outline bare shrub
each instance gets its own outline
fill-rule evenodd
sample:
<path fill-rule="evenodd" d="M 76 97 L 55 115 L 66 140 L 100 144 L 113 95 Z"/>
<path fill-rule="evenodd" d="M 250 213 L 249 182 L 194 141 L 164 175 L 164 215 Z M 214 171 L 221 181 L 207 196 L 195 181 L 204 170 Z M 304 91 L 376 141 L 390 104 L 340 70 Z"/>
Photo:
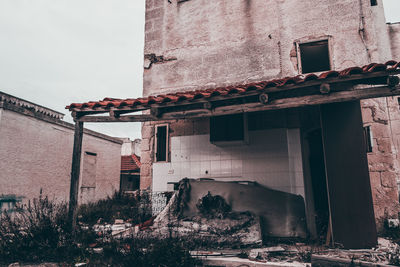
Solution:
<path fill-rule="evenodd" d="M 19 205 L 13 213 L 3 212 L 0 217 L 0 261 L 5 263 L 9 262 L 20 261 L 28 262 L 51 261 L 58 260 L 61 256 L 65 259 L 71 259 L 80 254 L 81 251 L 72 240 L 71 230 L 67 224 L 67 205 L 64 203 L 59 204 L 49 200 L 48 198 L 40 196 L 39 198 L 32 201 L 25 205 Z"/>

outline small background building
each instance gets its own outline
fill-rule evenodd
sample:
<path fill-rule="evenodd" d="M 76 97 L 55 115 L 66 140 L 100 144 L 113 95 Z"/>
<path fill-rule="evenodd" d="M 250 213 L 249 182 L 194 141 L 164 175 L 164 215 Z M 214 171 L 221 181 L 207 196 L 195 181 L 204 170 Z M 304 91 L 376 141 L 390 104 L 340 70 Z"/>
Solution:
<path fill-rule="evenodd" d="M 123 141 L 121 156 L 121 172 L 120 191 L 123 192 L 135 191 L 135 190 L 139 189 L 140 185 L 140 148 L 141 140 L 136 138 L 133 142 L 129 138 L 125 138 Z"/>
<path fill-rule="evenodd" d="M 42 195 L 58 201 L 67 201 L 69 197 L 72 154 L 74 131 L 74 126 L 62 120 L 63 114 L 19 98 L 0 92 L 0 204 L 2 208 L 12 208 L 16 202 L 25 201 Z M 79 189 L 79 203 L 85 203 L 107 197 L 119 190 L 121 164 L 120 160 L 122 140 L 85 129 L 83 139 L 81 179 Z"/>

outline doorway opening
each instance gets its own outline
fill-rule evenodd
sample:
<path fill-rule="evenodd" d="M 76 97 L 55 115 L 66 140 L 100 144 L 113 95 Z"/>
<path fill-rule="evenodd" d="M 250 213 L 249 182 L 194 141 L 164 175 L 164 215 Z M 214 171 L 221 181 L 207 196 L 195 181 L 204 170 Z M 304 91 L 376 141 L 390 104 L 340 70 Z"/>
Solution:
<path fill-rule="evenodd" d="M 325 240 L 328 229 L 329 221 L 329 209 L 327 188 L 325 168 L 324 155 L 322 140 L 322 136 L 321 129 L 315 129 L 307 134 L 308 145 L 309 153 L 309 157 L 308 159 L 310 167 L 311 184 L 313 197 L 314 201 L 315 223 L 317 236 L 321 241 Z"/>

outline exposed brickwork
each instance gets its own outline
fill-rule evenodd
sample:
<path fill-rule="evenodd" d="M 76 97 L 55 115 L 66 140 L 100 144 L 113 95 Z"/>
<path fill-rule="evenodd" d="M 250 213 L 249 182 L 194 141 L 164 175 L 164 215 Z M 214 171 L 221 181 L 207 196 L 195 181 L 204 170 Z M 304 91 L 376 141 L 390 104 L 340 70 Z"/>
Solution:
<path fill-rule="evenodd" d="M 398 201 L 398 193 L 397 182 L 400 172 L 399 161 L 397 156 L 398 146 L 396 139 L 396 133 L 400 133 L 400 127 L 394 126 L 399 120 L 400 116 L 396 98 L 380 98 L 378 99 L 371 99 L 362 101 L 362 105 L 364 125 L 370 125 L 373 136 L 373 151 L 368 154 L 368 159 L 370 172 L 371 186 L 373 197 L 374 209 L 378 230 L 382 230 L 384 219 L 389 218 L 397 218 L 400 207 Z M 394 106 L 395 103 L 398 109 Z"/>
<path fill-rule="evenodd" d="M 153 151 L 154 143 L 154 127 L 150 122 L 146 122 L 142 124 L 142 138 L 141 147 L 142 151 L 141 154 L 140 185 L 140 189 L 151 189 L 152 183 L 152 164 L 154 155 Z"/>

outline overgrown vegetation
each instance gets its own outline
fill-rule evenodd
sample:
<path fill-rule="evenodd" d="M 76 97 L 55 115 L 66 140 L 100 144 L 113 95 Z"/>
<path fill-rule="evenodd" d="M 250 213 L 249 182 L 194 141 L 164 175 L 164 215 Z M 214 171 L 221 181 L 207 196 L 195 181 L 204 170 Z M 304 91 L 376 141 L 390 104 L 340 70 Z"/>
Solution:
<path fill-rule="evenodd" d="M 111 198 L 81 207 L 79 212 L 81 220 L 86 222 L 90 226 L 78 230 L 75 237 L 72 236 L 70 227 L 67 223 L 67 205 L 63 203 L 59 204 L 51 201 L 46 197 L 40 197 L 25 205 L 18 206 L 12 214 L 5 212 L 0 215 L 0 265 L 15 262 L 31 263 L 48 262 L 59 262 L 66 266 L 73 265 L 78 262 L 85 262 L 89 266 L 196 266 L 197 262 L 190 256 L 188 248 L 184 247 L 182 240 L 175 238 L 158 239 L 154 238 L 130 238 L 123 240 L 116 240 L 111 237 L 104 239 L 96 235 L 91 226 L 100 218 L 105 222 L 112 222 L 116 219 L 124 219 L 133 223 L 141 223 L 152 215 L 149 211 L 150 202 L 149 198 L 143 197 L 139 199 L 116 194 Z M 91 247 L 102 248 L 96 251 Z"/>
<path fill-rule="evenodd" d="M 151 203 L 149 193 L 144 193 L 136 195 L 130 195 L 122 194 L 115 192 L 112 197 L 111 197 L 92 203 L 81 205 L 78 211 L 78 215 L 79 221 L 91 225 L 96 224 L 99 220 L 104 223 L 114 223 L 115 219 L 121 219 L 136 224 L 148 220 L 151 216 Z"/>
<path fill-rule="evenodd" d="M 116 241 L 105 244 L 103 254 L 93 254 L 89 260 L 88 265 L 91 266 L 134 266 L 141 267 L 147 266 L 151 267 L 166 266 L 201 266 L 201 262 L 191 256 L 188 250 L 184 248 L 180 239 L 165 238 L 167 239 L 133 239 L 116 242 Z"/>
<path fill-rule="evenodd" d="M 82 252 L 72 240 L 71 230 L 67 224 L 67 204 L 57 204 L 46 198 L 39 197 L 26 205 L 18 206 L 16 210 L 11 214 L 3 212 L 0 218 L 0 261 L 5 263 L 19 261 L 30 262 L 51 261 L 55 261 L 61 258 L 73 261 L 74 257 L 81 257 Z M 86 234 L 80 233 L 78 236 L 87 238 Z"/>

